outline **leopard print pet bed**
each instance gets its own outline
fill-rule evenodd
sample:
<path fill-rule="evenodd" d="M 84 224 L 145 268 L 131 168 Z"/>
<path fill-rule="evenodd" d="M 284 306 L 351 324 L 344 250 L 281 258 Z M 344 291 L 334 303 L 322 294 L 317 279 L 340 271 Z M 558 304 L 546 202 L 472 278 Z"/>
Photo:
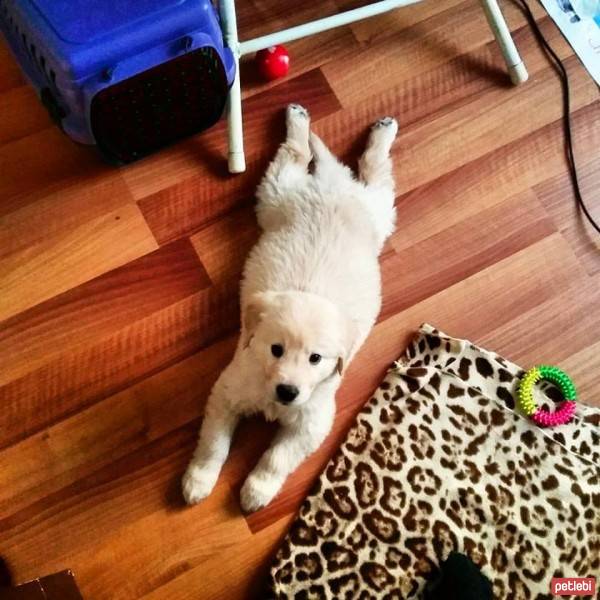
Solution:
<path fill-rule="evenodd" d="M 551 577 L 597 576 L 600 572 L 600 409 L 580 405 L 573 423 L 544 431 L 515 412 L 515 391 L 523 369 L 493 353 L 424 325 L 401 360 L 394 364 L 372 399 L 363 408 L 343 445 L 325 469 L 280 548 L 270 572 L 268 597 L 280 599 L 345 599 L 352 600 L 421 598 L 427 580 L 434 576 L 438 564 L 453 550 L 467 554 L 492 582 L 495 599 L 550 599 Z M 548 385 L 539 392 L 550 408 L 557 390 Z"/>

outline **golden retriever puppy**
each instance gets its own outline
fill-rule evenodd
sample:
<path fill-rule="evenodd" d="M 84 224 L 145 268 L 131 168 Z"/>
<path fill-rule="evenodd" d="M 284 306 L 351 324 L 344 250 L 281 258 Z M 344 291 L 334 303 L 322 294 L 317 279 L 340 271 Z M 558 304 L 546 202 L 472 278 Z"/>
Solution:
<path fill-rule="evenodd" d="M 381 308 L 381 288 L 378 256 L 395 223 L 394 190 L 390 149 L 397 132 L 397 122 L 388 116 L 375 123 L 359 165 L 359 179 L 330 153 L 321 140 L 310 132 L 309 114 L 300 105 L 290 105 L 287 110 L 287 137 L 269 167 L 257 191 L 257 215 L 263 234 L 247 259 L 241 288 L 242 332 L 234 357 L 216 382 L 208 400 L 196 450 L 183 479 L 183 495 L 190 505 L 203 499 L 212 491 L 229 451 L 232 435 L 240 416 L 261 412 L 268 418 L 282 424 L 270 447 L 247 478 L 241 492 L 241 507 L 249 512 L 267 505 L 276 496 L 289 474 L 320 445 L 330 430 L 335 414 L 335 395 L 347 365 L 367 337 Z"/>

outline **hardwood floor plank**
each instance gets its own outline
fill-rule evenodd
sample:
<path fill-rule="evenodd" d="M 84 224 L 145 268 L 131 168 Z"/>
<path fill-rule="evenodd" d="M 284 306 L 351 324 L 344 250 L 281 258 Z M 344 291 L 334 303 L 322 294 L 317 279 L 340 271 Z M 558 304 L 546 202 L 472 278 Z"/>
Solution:
<path fill-rule="evenodd" d="M 231 211 L 251 202 L 256 187 L 271 157 L 271 153 L 265 152 L 260 158 L 250 163 L 244 175 L 232 177 L 224 174 L 221 180 L 207 174 L 206 169 L 199 170 L 195 175 L 186 175 L 180 182 L 138 201 L 140 208 L 159 244 L 164 244 L 185 236 L 192 236 L 198 231 L 221 218 Z"/>
<path fill-rule="evenodd" d="M 560 362 L 561 368 L 568 373 L 575 383 L 579 400 L 582 403 L 595 406 L 600 406 L 600 401 L 597 389 L 597 358 L 600 354 L 600 341 L 585 348 L 578 352 L 567 357 Z M 597 287 L 599 282 L 596 282 Z"/>
<path fill-rule="evenodd" d="M 458 5 L 454 2 L 432 4 L 439 5 L 431 9 L 432 16 L 421 23 L 417 13 L 418 7 L 413 7 L 412 11 L 400 10 L 354 25 L 354 31 L 359 31 L 359 39 L 368 40 L 354 60 L 352 69 L 338 69 L 334 62 L 323 65 L 323 72 L 344 108 L 365 101 L 365 87 L 372 97 L 388 89 L 391 81 L 395 84 L 412 76 L 416 72 L 426 72 L 491 41 L 493 37 L 479 5 L 469 0 Z M 517 8 L 510 2 L 503 8 L 512 28 L 518 28 L 524 25 L 525 19 Z"/>
<path fill-rule="evenodd" d="M 45 569 L 54 570 L 67 563 L 72 567 L 83 592 L 91 598 L 136 598 L 155 589 L 177 589 L 188 573 L 196 579 L 198 571 L 205 575 L 195 584 L 222 594 L 235 586 L 233 582 L 219 577 L 210 580 L 209 573 L 214 571 L 215 559 L 226 553 L 230 561 L 238 555 L 240 548 L 257 547 L 261 539 L 270 538 L 269 550 L 275 541 L 272 532 L 250 537 L 248 529 L 227 483 L 223 480 L 208 500 L 198 507 L 184 507 L 180 495 L 180 476 L 193 448 L 192 430 L 188 427 L 166 436 L 104 469 L 0 522 L 3 533 L 3 555 L 15 568 L 14 576 L 18 580 L 27 580 L 39 568 L 40 548 L 44 548 Z M 260 561 L 256 554 L 245 552 L 249 559 L 248 565 L 256 567 Z M 256 580 L 255 568 L 246 573 L 243 581 Z M 278 538 L 289 519 L 273 528 Z M 189 443 L 182 444 L 183 437 L 189 438 Z"/>
<path fill-rule="evenodd" d="M 194 353 L 235 330 L 238 326 L 239 312 L 237 297 L 212 285 L 210 289 L 201 291 L 120 329 L 115 333 L 81 350 L 71 352 L 67 349 L 61 356 L 20 378 L 0 387 L 0 400 L 3 410 L 0 414 L 0 447 L 14 443 L 107 396 L 117 392 L 147 376 Z"/>
<path fill-rule="evenodd" d="M 94 344 L 133 322 L 153 313 L 210 286 L 210 281 L 189 240 L 181 240 L 137 259 L 21 313 L 0 324 L 0 362 L 3 366 L 0 376 L 0 386 L 16 379 L 50 361 L 68 349 L 73 352 Z"/>
<path fill-rule="evenodd" d="M 279 0 L 248 0 L 236 7 L 239 35 L 240 40 L 245 40 L 260 36 L 289 27 L 334 14 L 338 11 L 335 0 L 323 0 L 318 3 L 298 3 L 292 7 L 288 4 Z"/>
<path fill-rule="evenodd" d="M 451 335 L 455 335 L 478 342 L 486 332 L 498 327 L 526 311 L 563 292 L 575 290 L 587 277 L 563 237 L 559 233 L 555 233 L 435 295 L 384 321 L 389 327 L 396 322 L 403 323 L 408 317 L 413 331 L 422 321 L 428 321 L 441 328 Z M 502 354 L 507 350 L 501 346 L 493 349 Z"/>
<path fill-rule="evenodd" d="M 258 600 L 264 597 L 262 593 L 265 579 L 268 572 L 268 564 L 257 560 L 257 555 L 272 557 L 289 524 L 290 519 L 286 518 L 237 544 L 227 551 L 226 558 L 218 554 L 205 563 L 143 597 L 144 600 L 162 600 L 167 597 L 171 600 L 219 600 L 227 598 L 242 598 L 246 600 Z"/>
<path fill-rule="evenodd" d="M 213 284 L 225 284 L 231 281 L 233 290 L 237 294 L 243 268 L 248 252 L 257 240 L 260 233 L 253 206 L 247 205 L 230 213 L 226 216 L 200 231 L 190 238 Z"/>
<path fill-rule="evenodd" d="M 38 575 L 41 568 L 50 572 L 59 564 L 67 565 L 71 557 L 105 540 L 121 528 L 156 513 L 169 514 L 182 509 L 180 477 L 193 449 L 192 427 L 177 430 L 91 474 L 0 521 L 2 534 L 3 557 L 12 568 L 15 580 L 23 581 Z"/>
<path fill-rule="evenodd" d="M 424 2 L 419 5 L 410 5 L 385 13 L 376 17 L 352 23 L 351 28 L 356 38 L 362 45 L 367 46 L 383 42 L 395 37 L 398 33 L 421 23 L 426 23 L 433 17 L 451 9 L 455 9 L 463 4 L 464 0 L 439 0 L 435 2 Z M 349 10 L 370 4 L 367 0 L 335 0 L 340 10 Z"/>
<path fill-rule="evenodd" d="M 3 292 L 0 298 L 0 321 L 4 320 L 83 283 L 95 277 L 156 249 L 156 243 L 138 208 L 134 205 L 127 205 L 71 229 L 67 229 L 54 236 L 48 236 L 31 246 L 0 259 L 0 276 Z M 11 237 L 11 230 L 4 233 Z"/>
<path fill-rule="evenodd" d="M 26 82 L 25 78 L 18 66 L 8 46 L 3 37 L 0 40 L 0 92 L 24 85 Z"/>
<path fill-rule="evenodd" d="M 385 293 L 380 318 L 384 319 L 412 305 L 533 244 L 555 232 L 551 219 L 532 191 L 511 198 L 460 222 L 422 241 L 398 249 L 394 255 L 383 261 L 382 266 Z"/>
<path fill-rule="evenodd" d="M 35 133 L 52 126 L 52 122 L 46 110 L 43 106 L 33 88 L 28 85 L 12 87 L 5 91 L 0 91 L 0 113 L 3 117 L 0 123 L 0 146 L 7 143 Z"/>
<path fill-rule="evenodd" d="M 533 190 L 549 212 L 557 227 L 563 234 L 590 275 L 600 273 L 600 239 L 597 233 L 587 221 L 575 202 L 573 186 L 570 176 L 566 170 L 535 185 Z M 600 143 L 600 101 L 590 106 L 589 115 L 584 124 L 579 119 L 573 132 L 579 184 L 584 201 L 590 213 L 597 223 L 600 223 L 600 198 L 597 191 L 600 186 L 600 160 L 595 152 L 582 140 L 581 129 L 585 126 L 589 136 L 595 138 L 596 144 Z"/>
<path fill-rule="evenodd" d="M 76 483 L 60 490 L 0 520 L 0 528 L 3 532 L 3 557 L 14 567 L 14 578 L 21 581 L 26 580 L 40 567 L 42 547 L 44 568 L 51 571 L 67 564 L 73 568 L 84 591 L 89 590 L 91 597 L 109 598 L 106 594 L 128 593 L 127 598 L 134 598 L 154 585 L 166 585 L 192 568 L 208 573 L 214 564 L 213 559 L 226 550 L 228 556 L 235 556 L 248 531 L 240 512 L 237 493 L 232 496 L 227 477 L 228 465 L 214 492 L 206 502 L 194 508 L 184 507 L 180 489 L 181 476 L 194 448 L 198 423 L 171 432 L 125 457 L 115 459 L 111 464 L 78 479 Z M 206 539 L 195 534 L 206 529 L 206 524 L 216 521 L 217 527 L 225 527 L 220 533 L 207 531 Z M 218 586 L 222 594 L 233 585 L 231 581 L 216 577 L 211 585 Z M 158 562 L 151 555 L 162 547 L 170 549 L 171 555 Z M 146 551 L 152 568 L 145 571 L 138 563 Z M 276 527 L 279 536 L 289 521 L 289 516 Z M 249 444 L 256 449 L 256 429 Z M 241 447 L 234 447 L 233 453 L 239 460 Z M 256 578 L 256 571 L 247 572 L 248 579 Z M 253 555 L 251 563 L 257 565 L 260 558 Z M 118 559 L 121 564 L 118 569 L 111 563 Z M 107 589 L 101 589 L 111 579 Z M 225 529 L 231 520 L 232 528 Z"/>
<path fill-rule="evenodd" d="M 96 220 L 133 202 L 131 194 L 117 171 L 89 176 L 83 176 L 67 184 L 63 182 L 50 189 L 39 190 L 0 204 L 0 258 L 42 244 L 50 238 L 62 235 L 86 223 Z"/>
<path fill-rule="evenodd" d="M 114 167 L 110 167 L 103 163 L 93 148 L 76 144 L 56 127 L 52 126 L 35 133 L 0 146 L 0 199 L 16 203 L 19 197 L 34 193 L 39 197 L 48 189 L 55 189 L 58 184 L 67 185 L 74 179 L 114 171 Z"/>
<path fill-rule="evenodd" d="M 509 197 L 521 193 L 546 181 L 549 173 L 566 173 L 567 166 L 563 149 L 562 124 L 560 120 L 539 129 L 509 144 L 493 149 L 487 154 L 411 191 L 400 197 L 397 203 L 399 227 L 393 237 L 394 247 L 399 250 L 426 239 L 457 223 L 462 219 L 495 205 Z M 593 153 L 593 149 L 600 144 L 600 133 L 596 128 L 587 126 L 590 117 L 597 113 L 600 104 L 596 102 L 573 113 L 573 134 L 582 153 Z M 571 193 L 563 195 L 562 200 L 568 205 L 575 201 Z"/>
<path fill-rule="evenodd" d="M 580 282 L 577 295 L 571 290 L 554 297 L 524 312 L 499 328 L 482 337 L 481 344 L 487 347 L 502 348 L 505 357 L 527 367 L 537 364 L 555 364 L 561 366 L 563 362 L 593 346 L 600 340 L 600 312 L 597 308 L 600 304 L 600 288 L 597 281 L 587 277 Z M 590 397 L 586 402 L 600 406 L 600 398 Z"/>
<path fill-rule="evenodd" d="M 340 62 L 347 58 L 351 58 L 360 49 L 349 26 L 328 31 L 292 42 L 285 45 L 290 55 L 291 66 L 288 78 L 295 78 L 320 67 L 332 61 Z M 240 68 L 242 87 L 242 97 L 244 101 L 257 94 L 262 93 L 279 85 L 282 81 L 278 80 L 268 82 L 261 78 L 254 60 L 254 55 L 247 55 L 241 59 Z"/>
<path fill-rule="evenodd" d="M 469 106 L 473 100 L 490 92 L 507 91 L 506 99 L 510 102 L 510 92 L 513 88 L 507 85 L 504 64 L 493 40 L 471 51 L 450 59 L 432 70 L 416 72 L 411 78 L 399 82 L 395 80 L 383 91 L 322 119 L 315 127 L 335 153 L 345 158 L 348 164 L 354 165 L 364 146 L 364 141 L 346 135 L 348 121 L 353 123 L 357 131 L 366 130 L 377 118 L 387 114 L 394 114 L 400 122 L 400 137 L 415 123 L 426 124 L 448 114 L 455 114 L 460 107 Z M 542 72 L 551 73 L 547 57 L 542 53 L 527 25 L 516 31 L 515 38 L 524 57 L 531 77 L 535 78 Z M 540 26 L 544 34 L 563 59 L 572 55 L 572 51 L 549 18 L 540 20 Z M 399 182 L 402 182 L 402 161 L 396 164 Z M 497 147 L 491 142 L 488 147 L 488 152 Z"/>
<path fill-rule="evenodd" d="M 399 139 L 393 152 L 398 165 L 403 165 L 399 175 L 398 193 L 409 191 L 459 167 L 485 154 L 489 149 L 489 140 L 494 140 L 495 147 L 503 146 L 561 118 L 563 104 L 557 100 L 560 94 L 560 85 L 552 70 L 545 70 L 525 87 L 518 87 L 510 90 L 494 89 L 463 106 L 432 121 L 409 127 Z M 597 87 L 587 74 L 578 69 L 574 69 L 570 79 L 572 106 L 574 111 L 596 102 L 598 98 Z M 573 68 L 576 58 L 565 61 L 569 68 Z"/>
<path fill-rule="evenodd" d="M 157 590 L 166 594 L 163 598 L 173 598 L 171 590 L 180 588 L 189 573 L 200 571 L 205 574 L 200 580 L 203 590 L 208 588 L 208 574 L 217 560 L 222 563 L 224 557 L 238 556 L 240 546 L 248 547 L 256 543 L 255 536 L 251 535 L 237 503 L 224 485 L 216 489 L 214 494 L 198 507 L 165 508 L 102 537 L 100 541 L 70 557 L 69 560 L 76 570 L 78 583 L 83 593 L 89 598 L 110 600 L 140 598 Z M 222 574 L 214 580 L 222 592 L 223 580 Z"/>
<path fill-rule="evenodd" d="M 47 428 L 0 452 L 0 519 L 6 518 L 91 475 L 100 469 L 185 425 L 198 419 L 213 383 L 232 355 L 235 342 L 235 338 L 228 338 L 123 390 Z"/>
<path fill-rule="evenodd" d="M 401 108 L 401 125 L 405 127 L 417 121 L 426 121 L 451 110 L 487 90 L 501 88 L 513 89 L 507 79 L 506 67 L 494 39 L 471 51 L 459 55 L 435 68 L 425 71 L 395 85 L 400 95 L 398 104 Z M 532 79 L 549 67 L 548 58 L 541 50 L 528 25 L 524 25 L 513 32 L 513 36 Z M 540 20 L 538 24 L 544 36 L 563 60 L 572 56 L 573 52 L 549 17 Z M 384 94 L 389 93 L 389 89 Z"/>

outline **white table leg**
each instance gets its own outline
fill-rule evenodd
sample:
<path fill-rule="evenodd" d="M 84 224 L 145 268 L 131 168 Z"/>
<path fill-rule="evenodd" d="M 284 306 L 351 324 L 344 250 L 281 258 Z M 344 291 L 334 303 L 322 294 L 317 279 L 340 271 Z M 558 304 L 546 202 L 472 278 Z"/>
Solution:
<path fill-rule="evenodd" d="M 219 9 L 222 23 L 222 27 L 225 43 L 233 52 L 235 64 L 235 77 L 229 93 L 227 104 L 228 137 L 229 147 L 228 160 L 229 172 L 234 173 L 241 173 L 246 169 L 244 153 L 242 111 L 239 60 L 240 53 L 234 0 L 219 0 Z"/>
<path fill-rule="evenodd" d="M 243 137 L 242 108 L 240 83 L 239 66 L 236 60 L 236 72 L 235 79 L 229 93 L 227 108 L 228 132 L 229 147 L 228 160 L 229 171 L 232 173 L 239 173 L 244 172 L 246 168 L 245 159 Z"/>
<path fill-rule="evenodd" d="M 524 82 L 528 79 L 528 73 L 515 45 L 508 27 L 496 0 L 480 0 L 490 27 L 500 48 L 507 66 L 508 71 L 513 84 L 517 85 Z"/>

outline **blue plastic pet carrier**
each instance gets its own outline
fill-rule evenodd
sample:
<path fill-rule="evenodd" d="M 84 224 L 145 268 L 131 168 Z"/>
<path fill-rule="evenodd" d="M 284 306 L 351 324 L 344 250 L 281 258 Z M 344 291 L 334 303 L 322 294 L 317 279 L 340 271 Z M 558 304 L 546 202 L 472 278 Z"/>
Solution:
<path fill-rule="evenodd" d="M 231 51 L 224 46 L 218 16 L 210 0 L 0 0 L 0 27 L 23 70 L 37 90 L 50 115 L 71 138 L 84 144 L 96 144 L 109 160 L 122 164 L 133 161 L 181 138 L 208 128 L 220 118 L 235 74 L 235 65 Z"/>

